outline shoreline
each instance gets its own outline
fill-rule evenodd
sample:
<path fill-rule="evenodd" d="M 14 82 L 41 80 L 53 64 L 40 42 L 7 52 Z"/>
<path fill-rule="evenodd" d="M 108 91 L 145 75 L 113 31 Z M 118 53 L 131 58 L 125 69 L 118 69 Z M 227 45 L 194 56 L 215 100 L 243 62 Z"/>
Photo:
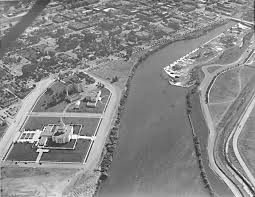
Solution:
<path fill-rule="evenodd" d="M 115 150 L 117 147 L 119 130 L 120 126 L 120 120 L 125 108 L 126 101 L 127 101 L 130 88 L 131 81 L 134 76 L 136 70 L 140 64 L 144 61 L 151 55 L 155 53 L 173 43 L 178 41 L 194 39 L 199 37 L 212 30 L 223 25 L 227 24 L 230 20 L 223 20 L 216 23 L 211 24 L 203 29 L 195 30 L 191 32 L 182 35 L 178 35 L 173 39 L 170 40 L 168 39 L 159 40 L 158 42 L 160 45 L 155 44 L 154 46 L 145 53 L 140 56 L 133 59 L 131 58 L 129 61 L 133 62 L 133 65 L 131 66 L 128 78 L 126 81 L 125 87 L 122 91 L 122 93 L 115 119 L 112 128 L 111 128 L 103 150 L 99 165 L 101 174 L 98 180 L 95 192 L 92 196 L 94 197 L 98 196 L 98 192 L 100 188 L 102 182 L 106 180 L 108 176 L 108 172 L 110 168 L 111 163 L 112 163 Z M 208 188 L 211 188 L 210 183 Z M 206 172 L 204 172 L 205 176 L 206 178 Z M 209 195 L 211 192 L 209 189 Z"/>

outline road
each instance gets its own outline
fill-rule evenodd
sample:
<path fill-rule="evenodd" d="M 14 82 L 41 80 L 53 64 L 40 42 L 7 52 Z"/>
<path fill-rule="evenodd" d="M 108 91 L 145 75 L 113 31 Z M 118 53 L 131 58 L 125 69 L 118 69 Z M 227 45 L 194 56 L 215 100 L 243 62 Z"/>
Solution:
<path fill-rule="evenodd" d="M 248 47 L 248 48 L 238 60 L 230 64 L 222 66 L 223 65 L 211 65 L 202 67 L 203 73 L 204 71 L 205 76 L 199 87 L 200 93 L 200 101 L 204 115 L 206 121 L 208 125 L 210 132 L 208 139 L 208 150 L 209 162 L 211 167 L 221 178 L 228 186 L 231 190 L 235 196 L 243 196 L 236 185 L 234 184 L 230 178 L 226 176 L 218 166 L 216 163 L 215 159 L 214 152 L 215 147 L 214 147 L 217 135 L 212 119 L 208 106 L 205 102 L 207 96 L 207 89 L 212 87 L 212 85 L 210 86 L 211 81 L 214 80 L 212 84 L 213 84 L 219 74 L 224 72 L 225 70 L 233 68 L 237 66 L 241 65 L 254 46 L 254 43 L 252 46 Z M 210 74 L 206 69 L 213 66 L 221 66 L 221 68 L 220 68 Z M 210 92 L 210 88 L 209 90 L 208 92 Z"/>
<path fill-rule="evenodd" d="M 0 142 L 0 158 L 2 162 L 4 156 L 12 142 L 12 138 L 14 137 L 16 133 L 21 127 L 26 119 L 26 114 L 32 109 L 33 105 L 37 100 L 37 99 L 40 95 L 44 93 L 44 92 L 47 88 L 49 86 L 54 82 L 54 79 L 51 77 L 48 78 L 41 81 L 37 84 L 35 89 L 23 100 L 22 101 L 22 106 L 15 118 L 12 125 L 10 125 L 5 134 L 2 138 Z"/>
<path fill-rule="evenodd" d="M 82 113 L 68 112 L 64 113 L 60 112 L 31 112 L 27 115 L 29 116 L 33 116 L 46 117 L 76 117 L 93 118 L 102 118 L 102 114 L 96 113 Z"/>
<path fill-rule="evenodd" d="M 11 166 L 30 167 L 63 168 L 75 168 L 87 170 L 90 170 L 95 168 L 100 160 L 104 145 L 109 132 L 112 125 L 112 122 L 120 100 L 121 94 L 121 90 L 117 87 L 102 79 L 100 79 L 96 76 L 92 75 L 96 80 L 96 82 L 99 82 L 105 85 L 106 88 L 110 90 L 111 94 L 109 98 L 107 107 L 103 114 L 84 113 L 54 112 L 32 112 L 33 107 L 35 106 L 37 102 L 46 90 L 54 81 L 53 77 L 46 80 L 41 81 L 33 91 L 23 100 L 23 104 L 15 119 L 15 123 L 9 127 L 0 144 L 1 156 L 2 160 L 5 155 L 12 142 L 12 139 L 17 131 L 21 128 L 25 121 L 27 116 L 50 117 L 70 117 L 99 118 L 103 118 L 97 132 L 97 136 L 93 136 L 94 142 L 90 153 L 87 159 L 86 163 L 65 163 L 43 162 L 40 166 L 36 163 L 29 163 L 25 164 L 21 162 L 16 164 L 12 162 L 7 161 L 3 162 L 3 165 Z"/>

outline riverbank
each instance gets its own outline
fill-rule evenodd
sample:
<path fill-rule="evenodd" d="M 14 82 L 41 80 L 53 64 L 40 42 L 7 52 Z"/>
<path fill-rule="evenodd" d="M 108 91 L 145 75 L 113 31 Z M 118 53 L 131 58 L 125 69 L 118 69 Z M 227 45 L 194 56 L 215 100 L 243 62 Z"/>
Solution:
<path fill-rule="evenodd" d="M 113 160 L 114 150 L 116 149 L 118 140 L 120 124 L 120 120 L 123 113 L 125 109 L 125 104 L 127 100 L 129 92 L 130 86 L 131 81 L 134 76 L 136 70 L 141 63 L 145 60 L 152 54 L 169 45 L 176 41 L 192 39 L 196 38 L 202 35 L 206 32 L 210 30 L 214 29 L 219 26 L 223 25 L 227 23 L 228 22 L 224 21 L 214 26 L 209 26 L 211 27 L 204 30 L 202 30 L 196 31 L 189 34 L 183 35 L 183 37 L 178 37 L 174 40 L 171 40 L 148 51 L 148 52 L 133 60 L 130 60 L 134 62 L 134 63 L 130 71 L 128 78 L 126 82 L 125 88 L 123 92 L 119 107 L 118 108 L 117 115 L 113 126 L 110 132 L 108 139 L 106 143 L 104 152 L 102 154 L 101 167 L 100 172 L 101 170 L 101 175 L 99 180 L 98 182 L 97 191 L 98 191 L 100 185 L 102 181 L 106 180 L 108 176 L 108 171 Z M 96 196 L 97 192 L 93 195 Z"/>

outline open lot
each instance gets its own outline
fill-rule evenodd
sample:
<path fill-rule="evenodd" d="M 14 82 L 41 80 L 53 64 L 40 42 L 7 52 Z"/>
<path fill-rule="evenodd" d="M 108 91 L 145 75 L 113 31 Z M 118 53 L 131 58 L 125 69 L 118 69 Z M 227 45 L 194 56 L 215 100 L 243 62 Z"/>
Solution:
<path fill-rule="evenodd" d="M 77 142 L 76 146 L 74 150 L 51 150 L 47 153 L 43 153 L 43 154 L 40 161 L 59 162 L 83 162 L 87 153 L 89 150 L 90 145 L 92 142 L 91 140 L 83 139 L 78 139 Z"/>
<path fill-rule="evenodd" d="M 226 72 L 225 72 L 218 77 L 215 82 L 211 89 L 210 93 L 209 98 L 210 103 L 219 103 L 232 101 L 233 99 L 237 97 L 238 93 L 240 92 L 241 86 L 239 77 L 240 71 L 237 67 L 237 69 L 232 69 Z"/>
<path fill-rule="evenodd" d="M 103 113 L 104 110 L 106 106 L 108 99 L 110 95 L 110 91 L 108 89 L 104 88 L 101 91 L 101 99 L 102 97 L 101 101 L 98 101 L 97 106 L 95 108 L 87 107 L 86 106 L 86 102 L 81 101 L 79 109 L 73 109 L 73 108 L 75 104 L 70 105 L 70 106 L 67 110 L 67 112 L 75 112 L 92 113 Z"/>
<path fill-rule="evenodd" d="M 75 177 L 75 173 L 77 173 L 78 169 L 56 168 L 28 168 L 24 167 L 20 168 L 14 167 L 1 167 L 1 186 L 2 191 L 1 195 L 6 197 L 13 196 L 25 197 L 42 196 L 56 196 L 60 194 L 64 189 L 71 181 Z"/>
<path fill-rule="evenodd" d="M 228 103 L 213 104 L 209 104 L 209 109 L 213 120 L 215 127 L 218 124 L 224 113 L 227 109 L 231 103 L 232 102 L 226 102 Z"/>
<path fill-rule="evenodd" d="M 63 121 L 68 124 L 81 124 L 82 126 L 82 130 L 81 128 L 80 135 L 83 136 L 93 136 L 95 133 L 99 123 L 100 118 L 78 118 L 66 117 L 62 119 L 64 120 Z"/>
<path fill-rule="evenodd" d="M 210 74 L 211 73 L 215 71 L 220 68 L 222 67 L 220 66 L 211 66 L 213 67 L 208 67 L 207 70 Z"/>
<path fill-rule="evenodd" d="M 47 89 L 47 90 L 40 98 L 35 106 L 33 110 L 33 112 L 62 112 L 68 104 L 65 100 L 65 95 L 66 95 L 64 86 L 63 85 L 61 82 L 55 82 L 51 87 Z"/>
<path fill-rule="evenodd" d="M 15 143 L 9 153 L 7 157 L 7 160 L 14 161 L 36 161 L 38 154 L 35 149 L 32 148 L 32 144 L 28 143 Z"/>

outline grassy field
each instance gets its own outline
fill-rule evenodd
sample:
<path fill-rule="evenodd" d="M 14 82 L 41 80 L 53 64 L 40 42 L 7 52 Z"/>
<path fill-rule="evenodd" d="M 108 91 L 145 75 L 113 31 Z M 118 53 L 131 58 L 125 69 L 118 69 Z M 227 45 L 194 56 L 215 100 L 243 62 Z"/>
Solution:
<path fill-rule="evenodd" d="M 47 153 L 44 153 L 42 156 L 40 161 L 60 162 L 83 162 L 84 159 L 89 149 L 90 143 L 91 145 L 91 140 L 87 140 L 79 139 L 77 142 L 76 146 L 74 150 L 51 150 Z"/>
<path fill-rule="evenodd" d="M 234 99 L 238 94 L 240 90 L 239 77 L 239 69 L 237 68 L 238 69 L 233 69 L 226 72 L 220 75 L 216 80 L 214 84 L 211 89 L 210 93 L 209 98 L 210 103 L 217 103 L 228 102 Z"/>
<path fill-rule="evenodd" d="M 242 131 L 239 137 L 238 142 L 238 146 L 240 153 L 246 164 L 247 164 L 253 175 L 254 177 L 255 175 L 255 142 L 254 144 L 255 138 L 255 108 L 254 108 Z"/>
<path fill-rule="evenodd" d="M 31 130 L 42 129 L 44 125 L 53 124 L 58 124 L 60 120 L 60 118 L 56 117 L 36 117 L 30 116 L 26 123 L 24 127 L 25 130 Z"/>
<path fill-rule="evenodd" d="M 129 73 L 129 71 L 132 65 L 129 63 L 125 61 L 121 60 L 115 60 L 113 61 L 107 62 L 106 64 L 98 66 L 98 67 L 90 71 L 91 73 L 96 75 L 104 79 L 111 81 L 112 78 L 116 76 L 117 76 L 119 80 L 116 82 L 114 83 L 117 85 L 122 88 L 124 87 Z"/>
<path fill-rule="evenodd" d="M 8 126 L 9 125 L 4 125 L 6 126 L 0 126 L 0 138 L 3 136 Z"/>
<path fill-rule="evenodd" d="M 223 103 L 219 104 L 209 104 L 209 108 L 213 121 L 214 125 L 216 126 L 219 122 L 222 117 L 222 116 L 227 109 L 228 107 L 231 103 Z"/>
<path fill-rule="evenodd" d="M 32 148 L 32 144 L 28 143 L 15 143 L 9 154 L 7 158 L 7 160 L 14 161 L 36 161 L 38 154 L 35 149 Z"/>
<path fill-rule="evenodd" d="M 100 101 L 98 101 L 97 106 L 94 108 L 92 108 L 86 107 L 86 102 L 84 102 L 82 101 L 80 105 L 79 109 L 73 109 L 73 108 L 75 104 L 71 105 L 67 110 L 67 112 L 80 112 L 85 113 L 83 112 L 88 113 L 103 113 L 104 110 L 107 102 L 110 95 L 110 91 L 108 89 L 104 88 L 102 90 L 101 96 L 102 100 Z"/>
<path fill-rule="evenodd" d="M 45 92 L 38 101 L 33 110 L 33 112 L 63 112 L 65 108 L 68 104 L 64 99 L 66 97 L 57 97 L 62 94 L 65 95 L 64 90 L 64 85 L 60 82 L 55 82 L 51 87 L 52 92 L 48 91 Z M 52 101 L 56 100 L 55 101 L 55 102 Z"/>
<path fill-rule="evenodd" d="M 74 149 L 76 140 L 72 139 L 71 138 L 70 142 L 61 144 L 53 142 L 51 138 L 48 138 L 47 142 L 45 146 L 45 147 L 58 149 Z"/>
<path fill-rule="evenodd" d="M 81 128 L 80 135 L 83 136 L 93 136 L 95 134 L 96 130 L 97 127 L 100 119 L 98 118 L 78 118 L 66 117 L 62 119 L 64 120 L 63 121 L 68 124 L 81 124 L 82 126 L 82 130 Z"/>
<path fill-rule="evenodd" d="M 241 78 L 242 88 L 245 86 L 252 77 L 254 74 L 255 76 L 255 66 L 254 68 L 252 67 L 245 66 L 241 69 L 240 76 Z"/>
<path fill-rule="evenodd" d="M 207 70 L 210 74 L 211 73 L 215 71 L 220 68 L 222 67 L 220 66 L 211 66 L 213 67 L 208 67 Z"/>

